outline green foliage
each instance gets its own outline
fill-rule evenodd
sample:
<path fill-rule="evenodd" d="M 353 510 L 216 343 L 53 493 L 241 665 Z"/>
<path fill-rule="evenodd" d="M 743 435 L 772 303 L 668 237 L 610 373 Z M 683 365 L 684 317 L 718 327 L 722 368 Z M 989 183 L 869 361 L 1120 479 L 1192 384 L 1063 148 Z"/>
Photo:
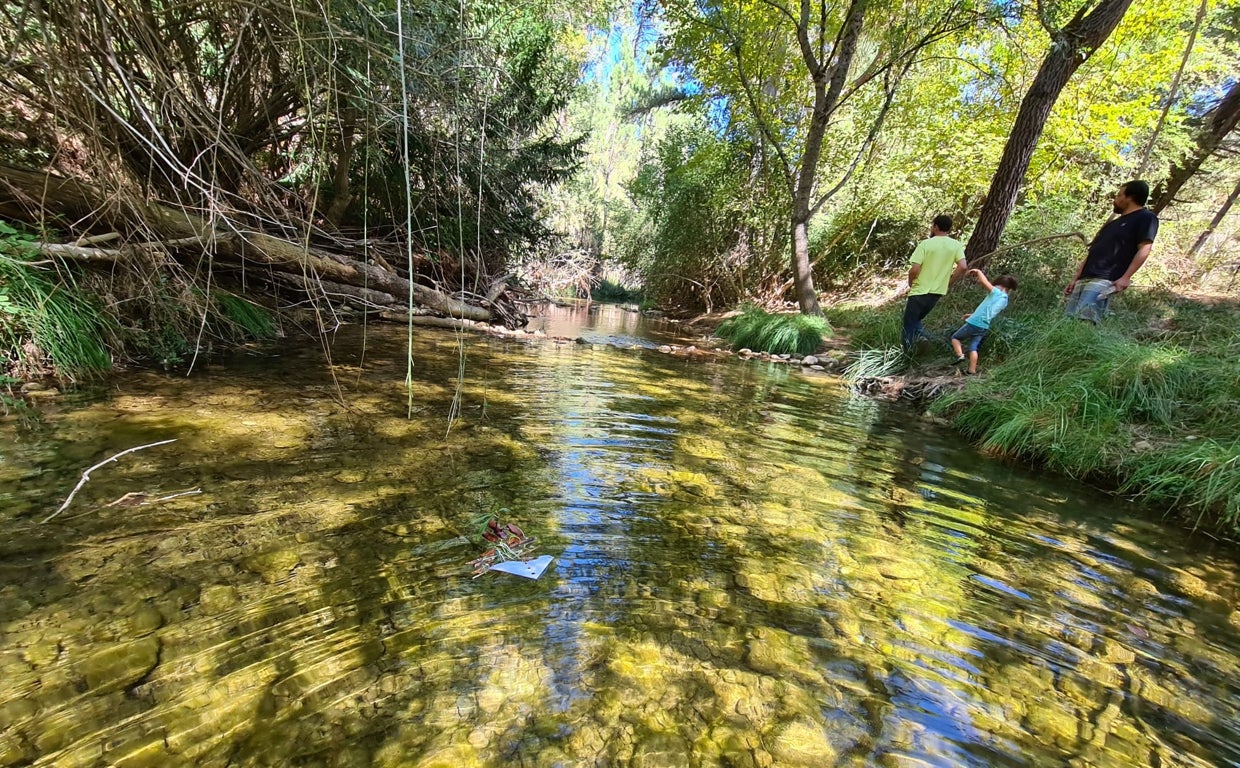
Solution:
<path fill-rule="evenodd" d="M 429 251 L 478 251 L 494 272 L 502 272 L 506 258 L 549 237 L 540 208 L 543 190 L 567 180 L 580 163 L 583 136 L 573 135 L 556 121 L 574 92 L 578 68 L 576 53 L 566 44 L 567 20 L 545 4 L 486 3 L 484 7 L 429 0 L 408 7 L 406 53 L 417 64 L 405 67 L 410 120 L 406 136 L 399 86 L 401 74 L 395 50 L 387 67 L 367 52 L 362 61 L 376 69 L 351 77 L 350 103 L 365 111 L 374 125 L 353 150 L 349 185 L 355 196 L 345 219 L 348 224 L 403 228 L 408 214 Z M 378 49 L 392 49 L 392 30 L 362 24 Z M 406 205 L 405 180 L 412 173 L 412 209 Z M 386 94 L 390 100 L 374 105 L 375 94 Z M 332 162 L 332 156 L 316 157 L 316 163 Z M 325 181 L 322 188 L 331 195 L 336 191 Z M 494 25 L 494 17 L 504 17 L 503 25 Z"/>
<path fill-rule="evenodd" d="M 65 281 L 66 271 L 59 275 L 48 271 L 48 266 L 32 264 L 26 259 L 28 237 L 6 223 L 0 230 L 0 345 L 5 355 L 6 372 L 20 376 L 45 374 L 51 370 L 69 377 L 92 376 L 107 370 L 112 363 L 104 341 L 114 334 L 114 322 L 70 281 Z"/>
<path fill-rule="evenodd" d="M 815 273 L 826 286 L 842 288 L 877 274 L 885 274 L 906 264 L 917 242 L 927 235 L 927 223 L 923 220 L 897 219 L 881 216 L 857 219 L 858 213 L 844 212 L 826 226 L 813 232 L 810 245 L 812 254 L 820 254 L 815 265 Z"/>
<path fill-rule="evenodd" d="M 758 293 L 784 273 L 782 244 L 773 252 L 770 246 L 778 212 L 745 181 L 745 170 L 751 163 L 756 148 L 718 135 L 703 126 L 675 128 L 657 146 L 628 189 L 638 208 L 621 226 L 622 261 L 640 276 L 650 298 L 657 303 L 670 303 L 686 309 L 711 311 L 716 306 L 732 304 Z"/>
<path fill-rule="evenodd" d="M 831 328 L 825 318 L 801 314 L 772 314 L 753 306 L 745 306 L 741 313 L 726 320 L 717 329 L 716 334 L 729 341 L 734 349 L 745 348 L 777 354 L 805 355 L 813 352 L 822 344 L 823 338 L 831 334 Z"/>
<path fill-rule="evenodd" d="M 1018 352 L 990 370 L 988 376 L 936 402 L 933 409 L 952 414 L 957 426 L 997 452 L 1032 458 L 1073 476 L 1119 473 L 1127 491 L 1164 502 L 1174 502 L 1193 515 L 1218 512 L 1230 520 L 1240 519 L 1240 478 L 1225 471 L 1236 466 L 1240 415 L 1240 362 L 1219 348 L 1191 350 L 1174 344 L 1139 342 L 1124 332 L 1123 323 L 1097 328 L 1075 320 L 1053 319 L 1035 326 Z"/>
<path fill-rule="evenodd" d="M 212 295 L 223 326 L 235 330 L 237 339 L 268 339 L 274 337 L 276 328 L 274 318 L 269 310 L 232 293 L 217 291 Z"/>
<path fill-rule="evenodd" d="M 591 298 L 596 301 L 612 303 L 641 303 L 644 298 L 644 292 L 639 289 L 631 289 L 608 280 L 604 280 L 599 284 L 591 289 Z"/>

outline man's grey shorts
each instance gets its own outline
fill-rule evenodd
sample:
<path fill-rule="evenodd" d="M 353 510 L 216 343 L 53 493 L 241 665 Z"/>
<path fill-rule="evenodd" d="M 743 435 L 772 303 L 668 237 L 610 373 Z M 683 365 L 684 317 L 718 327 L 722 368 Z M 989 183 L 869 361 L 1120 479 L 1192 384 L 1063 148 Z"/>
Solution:
<path fill-rule="evenodd" d="M 1073 317 L 1089 321 L 1095 324 L 1100 323 L 1108 311 L 1109 299 L 1116 292 L 1113 281 L 1102 279 L 1088 279 L 1077 281 L 1073 291 L 1068 299 L 1065 311 L 1066 317 Z"/>

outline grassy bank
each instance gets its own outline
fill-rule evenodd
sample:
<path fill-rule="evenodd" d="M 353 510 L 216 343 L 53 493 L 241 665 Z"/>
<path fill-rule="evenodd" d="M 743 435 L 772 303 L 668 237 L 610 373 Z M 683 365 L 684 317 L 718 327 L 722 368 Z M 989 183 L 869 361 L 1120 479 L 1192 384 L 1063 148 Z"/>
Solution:
<path fill-rule="evenodd" d="M 276 332 L 276 318 L 270 311 L 239 295 L 217 288 L 201 289 L 190 280 L 147 275 L 140 267 L 119 267 L 106 273 L 80 269 L 54 259 L 33 257 L 13 228 L 0 227 L 0 383 L 8 394 L 20 382 L 50 377 L 69 382 L 98 378 L 124 362 L 175 367 L 214 345 L 228 347 L 250 340 L 272 338 Z"/>
<path fill-rule="evenodd" d="M 1161 288 L 1135 287 L 1112 302 L 1113 315 L 1100 327 L 1062 319 L 1061 270 L 1045 263 L 1021 275 L 1022 284 L 982 351 L 981 376 L 935 402 L 931 408 L 991 452 L 1035 462 L 1076 478 L 1099 481 L 1164 508 L 1190 525 L 1216 529 L 1234 537 L 1240 536 L 1240 299 L 1189 298 Z M 885 348 L 898 343 L 903 298 L 881 306 L 840 305 L 828 312 L 832 322 L 859 349 Z M 962 313 L 971 311 L 982 297 L 981 289 L 962 283 L 929 316 L 927 328 L 946 335 L 959 326 Z M 951 361 L 945 343 L 923 355 L 917 364 L 931 367 Z"/>

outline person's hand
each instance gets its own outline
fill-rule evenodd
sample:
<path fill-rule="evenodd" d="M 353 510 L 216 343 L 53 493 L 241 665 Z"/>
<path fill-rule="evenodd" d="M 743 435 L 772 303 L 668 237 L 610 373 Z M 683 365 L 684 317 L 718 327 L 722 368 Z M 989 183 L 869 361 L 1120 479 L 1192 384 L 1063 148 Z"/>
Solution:
<path fill-rule="evenodd" d="M 967 321 L 970 316 L 971 318 L 971 313 L 965 313 L 967 314 L 963 314 L 961 319 Z"/>
<path fill-rule="evenodd" d="M 1114 291 L 1117 293 L 1124 291 L 1131 285 L 1131 278 L 1121 277 L 1113 282 Z"/>
<path fill-rule="evenodd" d="M 1064 296 L 1070 296 L 1075 288 L 1076 284 L 1076 280 L 1071 281 L 1064 290 Z"/>

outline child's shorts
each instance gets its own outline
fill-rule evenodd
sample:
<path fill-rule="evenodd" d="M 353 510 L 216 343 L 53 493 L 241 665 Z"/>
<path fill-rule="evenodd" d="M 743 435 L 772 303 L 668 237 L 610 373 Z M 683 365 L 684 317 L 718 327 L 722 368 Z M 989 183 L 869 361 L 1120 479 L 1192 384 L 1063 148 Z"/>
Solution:
<path fill-rule="evenodd" d="M 967 322 L 953 334 L 951 338 L 960 341 L 965 351 L 972 352 L 976 352 L 990 331 Z"/>

